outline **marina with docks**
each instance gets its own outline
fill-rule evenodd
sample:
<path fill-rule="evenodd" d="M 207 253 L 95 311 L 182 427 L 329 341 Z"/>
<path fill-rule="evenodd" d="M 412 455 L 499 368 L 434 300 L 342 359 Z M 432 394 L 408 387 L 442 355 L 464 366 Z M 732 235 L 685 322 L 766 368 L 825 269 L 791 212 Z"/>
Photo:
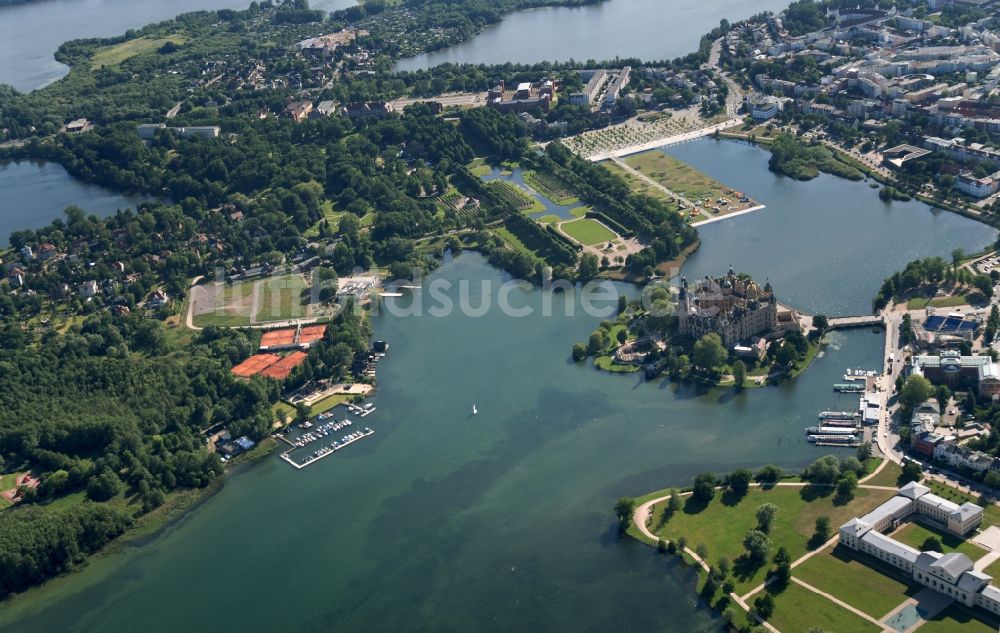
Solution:
<path fill-rule="evenodd" d="M 364 406 L 346 403 L 293 426 L 274 436 L 291 447 L 281 454 L 281 458 L 297 469 L 301 469 L 337 452 L 350 445 L 374 434 L 374 430 L 368 427 L 352 429 L 355 423 L 347 417 L 347 410 L 363 418 L 373 412 L 376 408 L 370 403 Z M 344 416 L 338 420 L 334 412 L 338 407 L 345 407 Z M 346 434 L 338 436 L 341 431 Z"/>

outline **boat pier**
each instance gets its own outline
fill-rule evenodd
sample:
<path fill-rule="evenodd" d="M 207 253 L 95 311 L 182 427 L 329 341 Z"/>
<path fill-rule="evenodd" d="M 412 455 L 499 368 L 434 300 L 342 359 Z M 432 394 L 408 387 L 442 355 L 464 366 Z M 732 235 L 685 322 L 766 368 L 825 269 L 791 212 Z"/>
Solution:
<path fill-rule="evenodd" d="M 365 429 L 351 433 L 340 440 L 336 440 L 332 443 L 317 450 L 306 460 L 300 463 L 294 461 L 290 455 L 291 451 L 287 451 L 281 454 L 281 458 L 297 469 L 301 469 L 317 461 L 335 453 L 349 445 L 361 440 L 374 434 L 374 430 L 366 427 Z"/>
<path fill-rule="evenodd" d="M 284 442 L 289 447 L 279 456 L 297 469 L 301 469 L 358 441 L 375 433 L 369 426 L 358 430 L 356 423 L 347 417 L 348 412 L 364 417 L 375 411 L 373 403 L 362 406 L 342 402 L 334 408 L 302 422 L 288 427 L 282 432 L 275 434 L 276 439 Z M 342 407 L 344 411 L 343 417 L 338 418 L 335 410 Z"/>

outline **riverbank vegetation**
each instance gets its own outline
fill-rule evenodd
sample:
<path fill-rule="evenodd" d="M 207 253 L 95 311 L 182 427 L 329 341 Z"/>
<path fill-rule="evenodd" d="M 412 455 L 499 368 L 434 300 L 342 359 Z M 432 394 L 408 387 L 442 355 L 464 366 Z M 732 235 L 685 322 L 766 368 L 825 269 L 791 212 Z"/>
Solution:
<path fill-rule="evenodd" d="M 923 307 L 951 307 L 956 305 L 985 303 L 993 296 L 994 276 L 974 272 L 961 263 L 965 253 L 956 249 L 950 264 L 940 257 L 933 257 L 912 261 L 902 270 L 885 279 L 873 301 L 873 310 L 878 311 L 887 306 L 890 301 L 906 301 L 911 310 Z"/>
<path fill-rule="evenodd" d="M 772 153 L 768 164 L 771 171 L 801 180 L 809 180 L 817 177 L 820 171 L 852 180 L 861 180 L 865 177 L 860 170 L 838 159 L 837 154 L 820 144 L 808 144 L 788 134 L 779 133 L 768 147 Z"/>

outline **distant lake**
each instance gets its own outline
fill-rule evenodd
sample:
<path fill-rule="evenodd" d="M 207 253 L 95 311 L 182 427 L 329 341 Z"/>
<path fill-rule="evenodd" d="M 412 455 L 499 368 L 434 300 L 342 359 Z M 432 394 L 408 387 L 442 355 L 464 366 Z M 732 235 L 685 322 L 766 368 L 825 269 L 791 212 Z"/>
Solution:
<path fill-rule="evenodd" d="M 8 247 L 10 234 L 14 231 L 39 228 L 47 225 L 57 218 L 64 217 L 63 209 L 71 205 L 79 206 L 89 215 L 110 216 L 119 209 L 130 208 L 134 209 L 145 197 L 119 194 L 99 186 L 83 183 L 73 177 L 60 164 L 31 161 L 0 162 L 0 246 Z"/>
<path fill-rule="evenodd" d="M 54 54 L 62 43 L 74 39 L 117 36 L 131 29 L 172 18 L 181 13 L 202 10 L 229 9 L 245 9 L 251 4 L 249 0 L 83 0 L 38 0 L 24 4 L 0 7 L 0 83 L 8 83 L 24 93 L 39 88 L 68 74 L 68 67 L 54 60 Z M 354 0 L 312 0 L 312 8 L 332 11 L 353 6 Z"/>
<path fill-rule="evenodd" d="M 452 47 L 402 60 L 396 64 L 396 70 L 420 70 L 447 62 L 494 64 L 578 60 L 609 60 L 618 57 L 637 57 L 644 60 L 672 59 L 697 50 L 701 36 L 716 27 L 723 18 L 733 22 L 764 11 L 782 11 L 790 0 L 610 0 L 598 4 L 580 7 L 551 7 L 515 13 L 470 40 Z"/>

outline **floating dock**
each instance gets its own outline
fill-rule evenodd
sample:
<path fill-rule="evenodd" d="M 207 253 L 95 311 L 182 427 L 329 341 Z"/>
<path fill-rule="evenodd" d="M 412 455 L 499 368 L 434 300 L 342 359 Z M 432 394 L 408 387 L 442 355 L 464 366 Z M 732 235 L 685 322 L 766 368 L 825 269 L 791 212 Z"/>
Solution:
<path fill-rule="evenodd" d="M 866 385 L 858 383 L 837 383 L 833 385 L 833 390 L 844 393 L 863 393 Z"/>
<path fill-rule="evenodd" d="M 375 406 L 370 403 L 363 407 L 350 403 L 346 403 L 346 407 L 353 413 L 359 417 L 364 417 L 375 411 Z"/>
<path fill-rule="evenodd" d="M 818 414 L 818 418 L 823 420 L 828 419 L 849 420 L 853 420 L 856 416 L 855 412 L 837 411 L 823 411 Z"/>
<path fill-rule="evenodd" d="M 808 441 L 819 446 L 859 446 L 860 442 L 855 435 L 836 435 L 812 434 L 808 436 Z"/>
<path fill-rule="evenodd" d="M 824 427 L 858 428 L 857 420 L 853 419 L 838 419 L 829 418 L 821 420 Z"/>
<path fill-rule="evenodd" d="M 806 429 L 806 434 L 820 435 L 853 436 L 857 431 L 857 429 L 852 427 L 844 427 L 823 426 L 819 427 L 810 427 Z"/>

